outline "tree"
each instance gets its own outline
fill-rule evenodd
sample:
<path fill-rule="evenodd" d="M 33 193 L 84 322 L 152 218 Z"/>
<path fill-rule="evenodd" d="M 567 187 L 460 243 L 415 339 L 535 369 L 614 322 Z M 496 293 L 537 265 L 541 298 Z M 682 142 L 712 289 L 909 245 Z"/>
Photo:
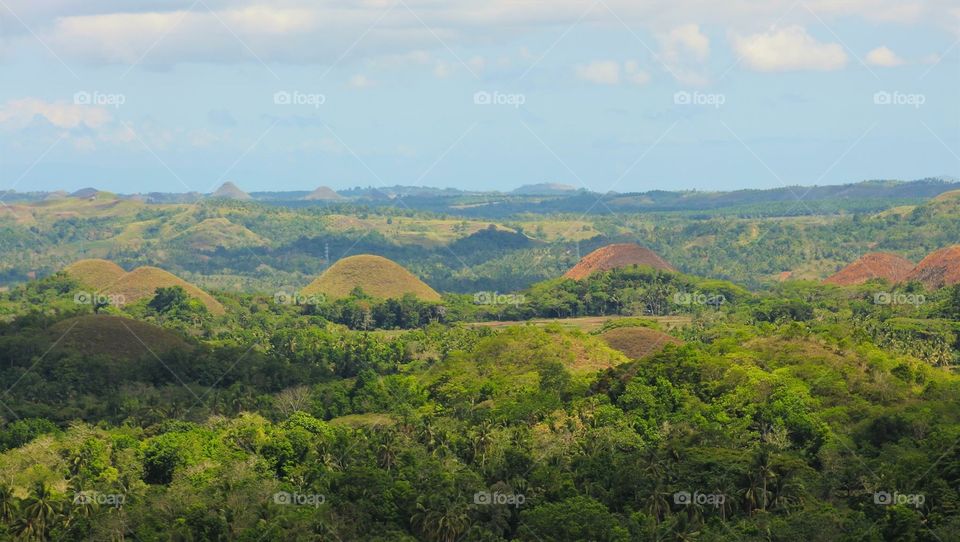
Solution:
<path fill-rule="evenodd" d="M 160 314 L 166 314 L 174 312 L 183 312 L 188 311 L 190 299 L 185 289 L 179 286 L 157 288 L 155 295 L 149 303 L 147 307 Z"/>

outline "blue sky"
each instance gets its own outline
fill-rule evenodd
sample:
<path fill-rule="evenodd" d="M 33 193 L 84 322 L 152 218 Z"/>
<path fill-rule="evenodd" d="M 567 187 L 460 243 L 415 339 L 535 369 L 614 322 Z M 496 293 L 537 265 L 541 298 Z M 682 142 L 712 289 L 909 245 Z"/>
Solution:
<path fill-rule="evenodd" d="M 311 1 L 223 0 L 3 0 L 0 4 L 0 65 L 0 187 L 26 191 L 95 187 L 119 192 L 210 191 L 227 179 L 250 191 L 409 184 L 504 190 L 535 182 L 560 182 L 599 191 L 669 189 L 725 190 L 960 174 L 960 6 L 950 1 L 823 0 L 722 3 L 703 0 L 490 1 L 432 0 Z"/>

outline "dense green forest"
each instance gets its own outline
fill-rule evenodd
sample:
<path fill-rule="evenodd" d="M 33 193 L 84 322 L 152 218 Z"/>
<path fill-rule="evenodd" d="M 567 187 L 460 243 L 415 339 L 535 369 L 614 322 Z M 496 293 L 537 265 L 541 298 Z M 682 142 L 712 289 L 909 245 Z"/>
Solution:
<path fill-rule="evenodd" d="M 951 192 L 927 201 L 869 200 L 869 192 L 857 204 L 789 213 L 779 193 L 696 197 L 688 208 L 579 215 L 545 208 L 567 200 L 550 197 L 526 208 L 499 217 L 351 201 L 298 206 L 276 201 L 175 201 L 148 204 L 104 194 L 86 201 L 20 201 L 0 215 L 3 290 L 0 308 L 0 540 L 227 540 L 518 541 L 943 541 L 960 539 L 960 286 L 874 279 L 843 288 L 820 280 L 869 251 L 888 250 L 916 261 L 960 239 L 960 197 Z M 301 289 L 334 261 L 359 252 L 383 255 L 404 265 L 443 296 L 378 299 L 358 286 L 345 296 L 303 295 Z M 561 277 L 582 255 L 615 241 L 636 243 L 657 251 L 672 267 L 621 264 L 577 280 Z M 139 294 L 142 284 L 125 284 L 128 301 L 108 287 L 92 287 L 67 265 L 87 256 L 115 260 L 93 264 L 92 273 L 127 275 L 136 267 L 156 264 L 183 277 Z M 679 201 L 660 194 L 654 203 L 667 207 Z M 205 302 L 191 282 L 214 294 Z M 167 277 L 157 269 L 140 277 Z"/>
<path fill-rule="evenodd" d="M 488 307 L 454 295 L 437 304 L 372 300 L 360 293 L 332 304 L 279 303 L 269 295 L 218 294 L 228 314 L 215 317 L 175 288 L 159 290 L 151 299 L 121 307 L 76 305 L 77 283 L 61 274 L 13 289 L 0 304 L 7 321 L 0 329 L 4 416 L 0 442 L 0 520 L 3 538 L 30 540 L 485 540 L 901 540 L 940 541 L 960 538 L 960 451 L 960 380 L 953 373 L 959 350 L 960 286 L 923 294 L 922 303 L 876 304 L 877 291 L 905 300 L 918 286 L 874 282 L 848 289 L 796 281 L 752 292 L 729 283 L 638 268 L 600 273 L 585 281 L 553 280 L 532 287 L 523 303 L 507 306 L 510 317 L 635 314 L 648 316 L 585 331 L 553 325 L 492 328 L 468 324 L 493 315 Z M 654 326 L 664 314 L 683 315 L 687 323 L 670 331 L 683 341 L 642 359 L 630 359 L 601 340 L 605 329 L 620 326 Z M 127 335 L 58 338 L 66 323 L 123 316 Z M 367 311 L 358 329 L 344 313 Z M 163 332 L 150 339 L 133 321 Z M 144 348 L 121 354 L 121 346 L 140 341 Z"/>

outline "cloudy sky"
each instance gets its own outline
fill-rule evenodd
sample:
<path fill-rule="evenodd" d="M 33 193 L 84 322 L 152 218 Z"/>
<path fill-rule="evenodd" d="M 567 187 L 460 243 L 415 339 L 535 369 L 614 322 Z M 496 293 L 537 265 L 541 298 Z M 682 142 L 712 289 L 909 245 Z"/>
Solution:
<path fill-rule="evenodd" d="M 227 179 L 250 191 L 404 184 L 499 189 L 537 182 L 559 182 L 599 190 L 722 189 L 841 183 L 870 179 L 911 179 L 960 173 L 960 5 L 954 0 L 645 0 L 85 0 L 0 0 L 0 187 L 22 191 L 94 187 L 121 192 L 209 191 Z"/>

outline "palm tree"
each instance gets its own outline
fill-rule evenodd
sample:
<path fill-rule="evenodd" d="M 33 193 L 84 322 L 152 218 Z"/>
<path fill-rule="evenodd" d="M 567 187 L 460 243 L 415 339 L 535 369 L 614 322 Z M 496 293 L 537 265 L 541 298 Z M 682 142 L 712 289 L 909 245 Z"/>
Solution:
<path fill-rule="evenodd" d="M 0 521 L 5 524 L 10 524 L 16 516 L 18 509 L 18 500 L 13 493 L 12 488 L 5 484 L 0 484 Z"/>
<path fill-rule="evenodd" d="M 60 504 L 47 485 L 42 482 L 36 482 L 31 493 L 24 502 L 23 513 L 19 523 L 19 530 L 21 535 L 28 539 L 44 540 L 48 531 L 52 526 L 60 513 Z"/>

